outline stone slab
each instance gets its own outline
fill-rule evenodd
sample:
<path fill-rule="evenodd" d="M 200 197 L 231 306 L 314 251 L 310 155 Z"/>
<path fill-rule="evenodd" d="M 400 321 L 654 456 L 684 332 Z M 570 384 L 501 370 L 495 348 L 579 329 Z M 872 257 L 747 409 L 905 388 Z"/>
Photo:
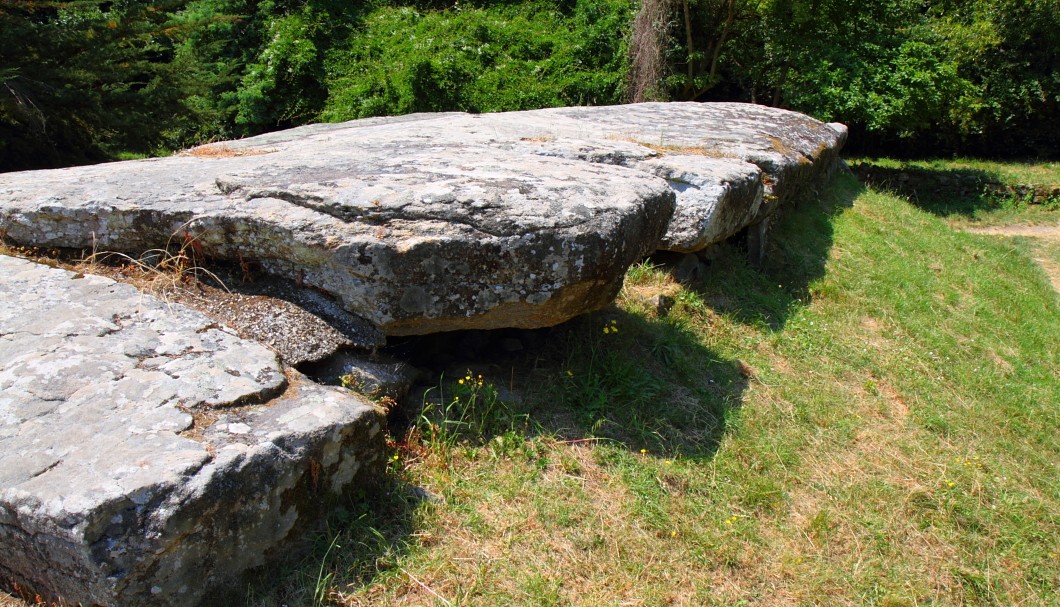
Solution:
<path fill-rule="evenodd" d="M 326 495 L 342 491 L 379 470 L 383 462 L 382 415 L 374 406 L 346 391 L 319 386 L 284 368 L 272 351 L 181 305 L 167 303 L 110 279 L 53 268 L 0 255 L 0 555 L 0 576 L 51 599 L 90 605 L 195 605 L 207 590 L 230 582 L 249 569 L 263 564 L 298 540 L 298 531 L 317 521 Z"/>
<path fill-rule="evenodd" d="M 498 114 L 428 114 L 310 126 L 199 148 L 184 156 L 65 169 L 0 175 L 0 234 L 18 244 L 141 252 L 155 247 L 183 248 L 211 257 L 260 263 L 266 270 L 329 293 L 348 311 L 363 317 L 389 335 L 421 334 L 458 329 L 531 328 L 553 325 L 612 302 L 628 265 L 654 250 L 696 251 L 757 223 L 833 167 L 846 130 L 788 111 L 743 104 L 674 103 L 582 108 L 562 108 Z"/>
<path fill-rule="evenodd" d="M 680 252 L 695 252 L 721 241 L 748 226 L 758 223 L 784 203 L 817 186 L 836 169 L 848 129 L 840 123 L 827 124 L 796 112 L 754 104 L 685 102 L 558 108 L 488 114 L 445 113 L 369 119 L 329 125 L 312 125 L 224 144 L 239 150 L 266 149 L 284 150 L 310 145 L 356 128 L 358 140 L 373 145 L 384 144 L 395 130 L 402 130 L 421 145 L 445 146 L 471 143 L 514 150 L 521 153 L 625 167 L 664 178 L 675 192 L 677 207 L 666 233 L 655 248 Z"/>

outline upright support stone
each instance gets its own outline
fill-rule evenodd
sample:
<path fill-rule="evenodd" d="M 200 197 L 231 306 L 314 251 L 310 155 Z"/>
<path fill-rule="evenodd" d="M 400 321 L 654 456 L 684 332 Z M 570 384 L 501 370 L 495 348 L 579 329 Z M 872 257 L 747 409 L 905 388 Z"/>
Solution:
<path fill-rule="evenodd" d="M 772 217 L 768 216 L 756 224 L 747 227 L 747 238 L 748 258 L 752 266 L 760 269 L 765 261 L 767 245 L 767 237 Z"/>

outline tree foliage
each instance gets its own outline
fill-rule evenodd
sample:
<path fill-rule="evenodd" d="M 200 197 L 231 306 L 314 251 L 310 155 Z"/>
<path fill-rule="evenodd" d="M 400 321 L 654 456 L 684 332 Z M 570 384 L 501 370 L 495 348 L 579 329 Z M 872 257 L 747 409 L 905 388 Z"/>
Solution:
<path fill-rule="evenodd" d="M 845 0 L 680 0 L 671 12 L 670 43 L 671 67 L 665 88 L 673 99 L 736 99 L 792 108 L 824 119 L 848 122 L 858 136 L 853 142 L 923 153 L 966 151 L 1056 155 L 1060 146 L 1057 130 L 1044 127 L 1056 119 L 1060 88 L 1060 0 L 881 0 L 877 2 L 849 2 Z"/>
<path fill-rule="evenodd" d="M 853 145 L 863 151 L 948 152 L 1057 155 L 1060 148 L 1060 0 L 593 0 L 4 0 L 0 12 L 0 170 L 91 162 L 128 152 L 150 153 L 212 139 L 239 137 L 310 122 L 424 111 L 501 111 L 560 105 L 617 103 L 632 100 L 739 100 L 790 108 L 851 125 Z"/>
<path fill-rule="evenodd" d="M 323 117 L 335 120 L 407 112 L 458 110 L 476 112 L 519 110 L 553 106 L 615 103 L 622 100 L 627 55 L 624 38 L 614 33 L 626 30 L 633 11 L 630 3 L 622 0 L 580 0 L 563 6 L 549 3 L 474 4 L 447 11 L 427 11 L 415 6 L 384 7 L 367 14 L 359 29 L 328 55 L 327 70 L 331 89 Z"/>
<path fill-rule="evenodd" d="M 28 0 L 7 0 L 0 5 L 0 131 L 0 167 L 28 168 L 97 160 L 121 151 L 149 152 L 172 143 L 172 136 L 185 124 L 197 119 L 186 107 L 187 94 L 196 87 L 195 68 L 176 51 L 185 30 L 174 20 L 173 3 L 129 0 L 105 2 L 84 1 L 48 2 Z"/>

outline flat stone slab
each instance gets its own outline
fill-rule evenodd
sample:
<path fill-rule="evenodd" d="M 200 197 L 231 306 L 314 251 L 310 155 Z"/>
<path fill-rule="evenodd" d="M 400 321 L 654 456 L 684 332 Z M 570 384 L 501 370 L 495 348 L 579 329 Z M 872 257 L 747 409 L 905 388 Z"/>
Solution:
<path fill-rule="evenodd" d="M 338 124 L 316 124 L 218 145 L 237 151 L 268 149 L 280 151 L 305 146 L 317 146 L 319 141 L 358 128 L 357 140 L 367 145 L 384 145 L 398 128 L 420 146 L 484 145 L 535 155 L 624 167 L 665 179 L 676 195 L 677 207 L 664 236 L 656 245 L 657 249 L 692 253 L 730 237 L 747 226 L 758 223 L 784 203 L 817 185 L 834 171 L 847 136 L 845 124 L 826 124 L 797 112 L 753 104 L 685 102 L 560 108 L 488 114 L 445 113 L 368 119 Z"/>
<path fill-rule="evenodd" d="M 139 254 L 151 248 L 180 248 L 209 257 L 260 263 L 266 270 L 329 293 L 347 310 L 370 321 L 387 335 L 421 334 L 451 330 L 550 326 L 609 304 L 620 288 L 626 267 L 658 248 L 687 252 L 702 249 L 768 217 L 777 206 L 832 169 L 846 130 L 792 112 L 744 104 L 677 103 L 542 110 L 484 115 L 428 114 L 305 127 L 199 148 L 183 156 L 56 170 L 0 175 L 0 233 L 15 244 L 118 250 Z"/>
<path fill-rule="evenodd" d="M 165 302 L 107 278 L 63 270 L 0 255 L 0 555 L 0 576 L 50 598 L 88 605 L 195 605 L 207 590 L 229 582 L 287 549 L 298 537 L 298 531 L 318 520 L 324 495 L 343 491 L 357 480 L 379 471 L 383 462 L 382 415 L 375 407 L 347 391 L 319 386 L 282 367 L 273 350 L 240 338 L 196 311 Z"/>

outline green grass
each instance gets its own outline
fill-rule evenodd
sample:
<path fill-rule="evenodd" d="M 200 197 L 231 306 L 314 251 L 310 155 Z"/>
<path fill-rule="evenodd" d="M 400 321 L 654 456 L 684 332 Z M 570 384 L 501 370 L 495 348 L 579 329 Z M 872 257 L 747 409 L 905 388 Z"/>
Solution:
<path fill-rule="evenodd" d="M 1060 195 L 1053 193 L 1060 185 L 1060 162 L 1003 162 L 967 159 L 903 161 L 885 158 L 857 158 L 849 160 L 851 166 L 871 170 L 877 179 L 899 192 L 918 207 L 949 220 L 952 227 L 969 227 L 996 226 L 1016 223 L 1057 225 Z M 1017 190 L 999 191 L 991 184 L 1000 184 Z M 1043 194 L 1037 200 L 1031 192 L 1035 190 Z M 903 173 L 912 179 L 903 182 Z M 938 182 L 942 187 L 936 187 L 932 182 Z"/>
<path fill-rule="evenodd" d="M 804 203 L 778 223 L 770 261 L 762 271 L 751 270 L 735 250 L 714 261 L 707 283 L 682 287 L 662 268 L 647 263 L 631 269 L 617 307 L 575 322 L 551 334 L 552 344 L 508 372 L 483 373 L 485 386 L 516 384 L 524 396 L 520 404 L 484 407 L 480 427 L 501 428 L 485 436 L 430 441 L 422 429 L 395 450 L 390 483 L 331 523 L 316 552 L 252 605 L 309 605 L 318 597 L 333 605 L 969 605 L 1060 605 L 1060 339 L 1059 299 L 1020 243 L 952 230 L 945 220 L 900 198 L 864 189 L 852 178 L 840 176 L 821 201 Z M 674 298 L 673 310 L 660 318 L 650 301 L 659 293 Z M 518 413 L 528 413 L 531 424 L 512 424 Z"/>
<path fill-rule="evenodd" d="M 1060 162 L 1031 162 L 999 161 L 965 158 L 918 160 L 899 160 L 887 158 L 864 158 L 852 160 L 856 162 L 868 162 L 883 167 L 899 170 L 909 168 L 927 171 L 948 171 L 961 170 L 981 173 L 997 181 L 1010 184 L 1037 184 L 1053 187 L 1060 186 Z"/>

